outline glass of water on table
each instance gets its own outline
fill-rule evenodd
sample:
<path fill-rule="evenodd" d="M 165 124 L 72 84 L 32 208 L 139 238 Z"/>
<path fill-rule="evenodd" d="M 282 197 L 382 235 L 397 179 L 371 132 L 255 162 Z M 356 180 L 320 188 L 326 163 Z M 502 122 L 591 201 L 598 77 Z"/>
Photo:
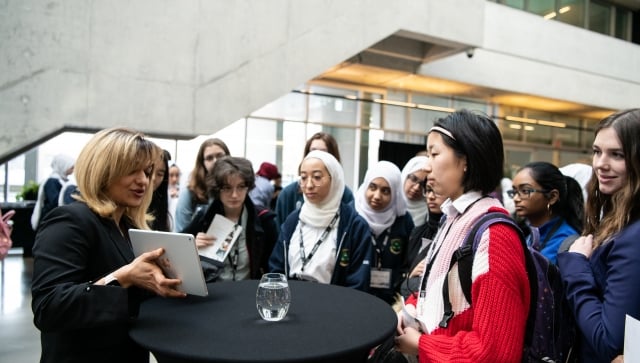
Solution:
<path fill-rule="evenodd" d="M 269 321 L 278 321 L 284 318 L 288 311 L 291 299 L 290 289 L 285 275 L 278 273 L 265 273 L 261 279 L 256 294 L 256 303 L 257 309 L 262 319 Z"/>

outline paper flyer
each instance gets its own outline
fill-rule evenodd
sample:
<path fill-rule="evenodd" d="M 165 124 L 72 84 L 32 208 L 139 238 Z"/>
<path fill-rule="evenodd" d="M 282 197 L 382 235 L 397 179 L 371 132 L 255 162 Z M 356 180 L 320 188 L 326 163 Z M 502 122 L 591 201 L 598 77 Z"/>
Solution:
<path fill-rule="evenodd" d="M 216 214 L 206 234 L 216 238 L 213 245 L 200 249 L 199 252 L 202 255 L 222 262 L 226 259 L 242 230 L 241 226 L 221 215 Z"/>

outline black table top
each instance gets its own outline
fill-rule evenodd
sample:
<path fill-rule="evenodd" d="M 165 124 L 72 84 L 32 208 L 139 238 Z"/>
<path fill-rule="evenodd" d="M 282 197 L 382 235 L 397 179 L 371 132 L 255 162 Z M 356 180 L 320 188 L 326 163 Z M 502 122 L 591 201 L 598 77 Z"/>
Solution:
<path fill-rule="evenodd" d="M 210 362 L 304 362 L 341 361 L 348 362 L 363 361 L 372 348 L 394 334 L 397 321 L 395 312 L 387 303 L 367 293 L 344 287 L 307 282 L 289 281 L 292 299 L 287 316 L 279 322 L 269 322 L 261 319 L 255 305 L 255 296 L 258 280 L 208 284 L 209 293 L 207 297 L 189 296 L 185 299 L 152 298 L 142 304 L 140 314 L 129 333 L 134 341 L 152 351 L 159 362 L 179 361 Z"/>

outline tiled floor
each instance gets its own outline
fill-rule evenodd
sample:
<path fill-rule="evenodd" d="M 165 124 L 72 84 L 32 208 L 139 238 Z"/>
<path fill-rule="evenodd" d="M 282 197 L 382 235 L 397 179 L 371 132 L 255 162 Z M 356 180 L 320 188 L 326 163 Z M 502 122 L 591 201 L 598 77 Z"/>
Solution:
<path fill-rule="evenodd" d="M 2 273 L 0 277 L 0 343 L 0 362 L 4 363 L 15 362 L 38 362 L 40 357 L 40 343 L 39 332 L 34 326 L 32 320 L 30 287 L 32 274 L 32 258 L 22 258 L 21 251 L 12 251 L 10 255 L 6 257 L 2 263 Z"/>
<path fill-rule="evenodd" d="M 30 290 L 33 262 L 32 258 L 22 258 L 22 250 L 12 250 L 2 263 L 2 273 L 0 277 L 0 343 L 0 363 L 39 363 L 41 349 L 39 332 L 33 324 L 33 315 L 31 309 L 31 295 Z M 156 362 L 152 355 L 149 362 Z"/>

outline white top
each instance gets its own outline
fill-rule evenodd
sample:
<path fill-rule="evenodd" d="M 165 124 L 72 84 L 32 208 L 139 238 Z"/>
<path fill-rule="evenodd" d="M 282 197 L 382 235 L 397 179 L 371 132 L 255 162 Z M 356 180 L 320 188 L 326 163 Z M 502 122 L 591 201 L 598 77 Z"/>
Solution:
<path fill-rule="evenodd" d="M 305 257 L 308 257 L 314 246 L 327 227 L 313 227 L 307 224 L 299 223 L 292 235 L 289 245 L 288 260 L 290 261 L 289 272 L 289 277 L 296 277 L 300 279 L 330 284 L 336 261 L 337 247 L 337 231 L 339 223 L 339 217 L 330 232 L 320 245 L 306 265 L 303 273 L 302 268 L 303 262 L 301 257 L 300 242 L 300 231 L 302 228 Z"/>

